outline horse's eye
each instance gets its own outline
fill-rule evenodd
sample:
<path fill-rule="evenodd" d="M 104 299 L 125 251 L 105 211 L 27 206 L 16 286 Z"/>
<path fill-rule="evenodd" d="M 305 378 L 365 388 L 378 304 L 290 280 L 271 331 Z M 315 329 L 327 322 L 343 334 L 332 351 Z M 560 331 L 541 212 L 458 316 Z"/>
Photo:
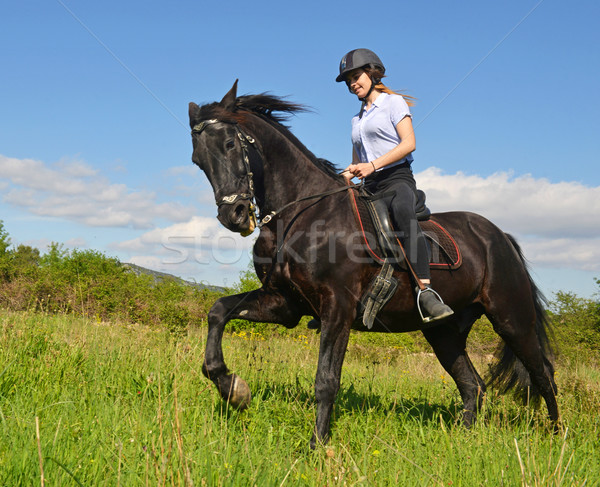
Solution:
<path fill-rule="evenodd" d="M 228 140 L 225 145 L 228 150 L 230 150 L 234 148 L 235 146 L 235 144 L 233 140 Z"/>

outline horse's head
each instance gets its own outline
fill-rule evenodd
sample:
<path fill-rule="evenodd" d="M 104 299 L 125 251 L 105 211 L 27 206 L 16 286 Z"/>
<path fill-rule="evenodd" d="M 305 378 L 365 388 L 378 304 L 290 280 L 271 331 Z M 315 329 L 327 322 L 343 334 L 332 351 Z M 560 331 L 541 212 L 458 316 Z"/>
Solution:
<path fill-rule="evenodd" d="M 217 219 L 228 229 L 246 236 L 253 232 L 256 226 L 256 220 L 254 204 L 254 188 L 248 154 L 248 145 L 255 142 L 242 131 L 235 116 L 237 81 L 220 102 L 200 107 L 194 103 L 189 103 L 189 114 L 193 145 L 192 161 L 203 170 L 212 186 L 218 209 Z"/>

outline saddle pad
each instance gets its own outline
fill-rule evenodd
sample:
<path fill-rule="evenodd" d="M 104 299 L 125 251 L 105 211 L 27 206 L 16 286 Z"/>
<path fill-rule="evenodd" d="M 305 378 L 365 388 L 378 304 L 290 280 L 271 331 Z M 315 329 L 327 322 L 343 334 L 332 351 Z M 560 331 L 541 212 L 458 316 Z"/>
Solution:
<path fill-rule="evenodd" d="M 422 232 L 429 241 L 430 247 L 430 266 L 439 269 L 456 269 L 462 264 L 462 257 L 458 245 L 448 231 L 432 218 L 428 220 L 419 222 Z"/>
<path fill-rule="evenodd" d="M 460 267 L 462 260 L 461 254 L 457 243 L 447 230 L 432 218 L 428 220 L 418 222 L 424 235 L 427 239 L 430 252 L 430 268 L 451 270 Z M 384 260 L 384 254 L 378 243 L 375 232 L 377 231 L 367 208 L 361 198 L 356 198 L 356 191 L 351 191 L 352 199 L 352 203 L 359 226 L 360 227 L 367 250 L 376 262 L 382 264 Z M 400 264 L 402 268 L 406 265 Z"/>

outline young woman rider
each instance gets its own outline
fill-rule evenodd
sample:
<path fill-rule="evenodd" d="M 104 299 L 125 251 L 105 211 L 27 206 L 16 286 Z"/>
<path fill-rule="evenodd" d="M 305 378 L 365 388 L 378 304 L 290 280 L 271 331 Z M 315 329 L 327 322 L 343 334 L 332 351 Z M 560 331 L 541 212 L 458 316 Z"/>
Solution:
<path fill-rule="evenodd" d="M 353 149 L 352 162 L 343 173 L 349 179 L 356 177 L 363 180 L 366 188 L 372 193 L 390 193 L 385 198 L 393 223 L 401 238 L 405 251 L 419 280 L 427 287 L 426 291 L 417 294 L 427 322 L 443 319 L 453 314 L 452 309 L 440 301 L 436 293 L 431 292 L 429 260 L 425 239 L 416 221 L 415 208 L 417 200 L 417 190 L 411 167 L 413 160 L 412 153 L 415 149 L 415 139 L 409 105 L 403 96 L 391 90 L 380 81 L 385 76 L 385 68 L 379 57 L 369 49 L 356 49 L 347 53 L 341 60 L 336 82 L 346 82 L 350 92 L 358 97 L 362 103 L 359 113 L 352 118 L 352 139 Z"/>

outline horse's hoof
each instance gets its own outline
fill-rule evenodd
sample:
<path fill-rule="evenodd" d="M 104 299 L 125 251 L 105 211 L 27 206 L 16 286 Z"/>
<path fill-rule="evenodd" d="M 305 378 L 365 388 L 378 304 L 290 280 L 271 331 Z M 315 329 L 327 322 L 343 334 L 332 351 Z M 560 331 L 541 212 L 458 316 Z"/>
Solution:
<path fill-rule="evenodd" d="M 243 380 L 233 373 L 232 380 L 231 393 L 229 399 L 229 403 L 235 408 L 239 410 L 244 410 L 250 405 L 251 401 L 251 393 L 247 383 Z"/>

